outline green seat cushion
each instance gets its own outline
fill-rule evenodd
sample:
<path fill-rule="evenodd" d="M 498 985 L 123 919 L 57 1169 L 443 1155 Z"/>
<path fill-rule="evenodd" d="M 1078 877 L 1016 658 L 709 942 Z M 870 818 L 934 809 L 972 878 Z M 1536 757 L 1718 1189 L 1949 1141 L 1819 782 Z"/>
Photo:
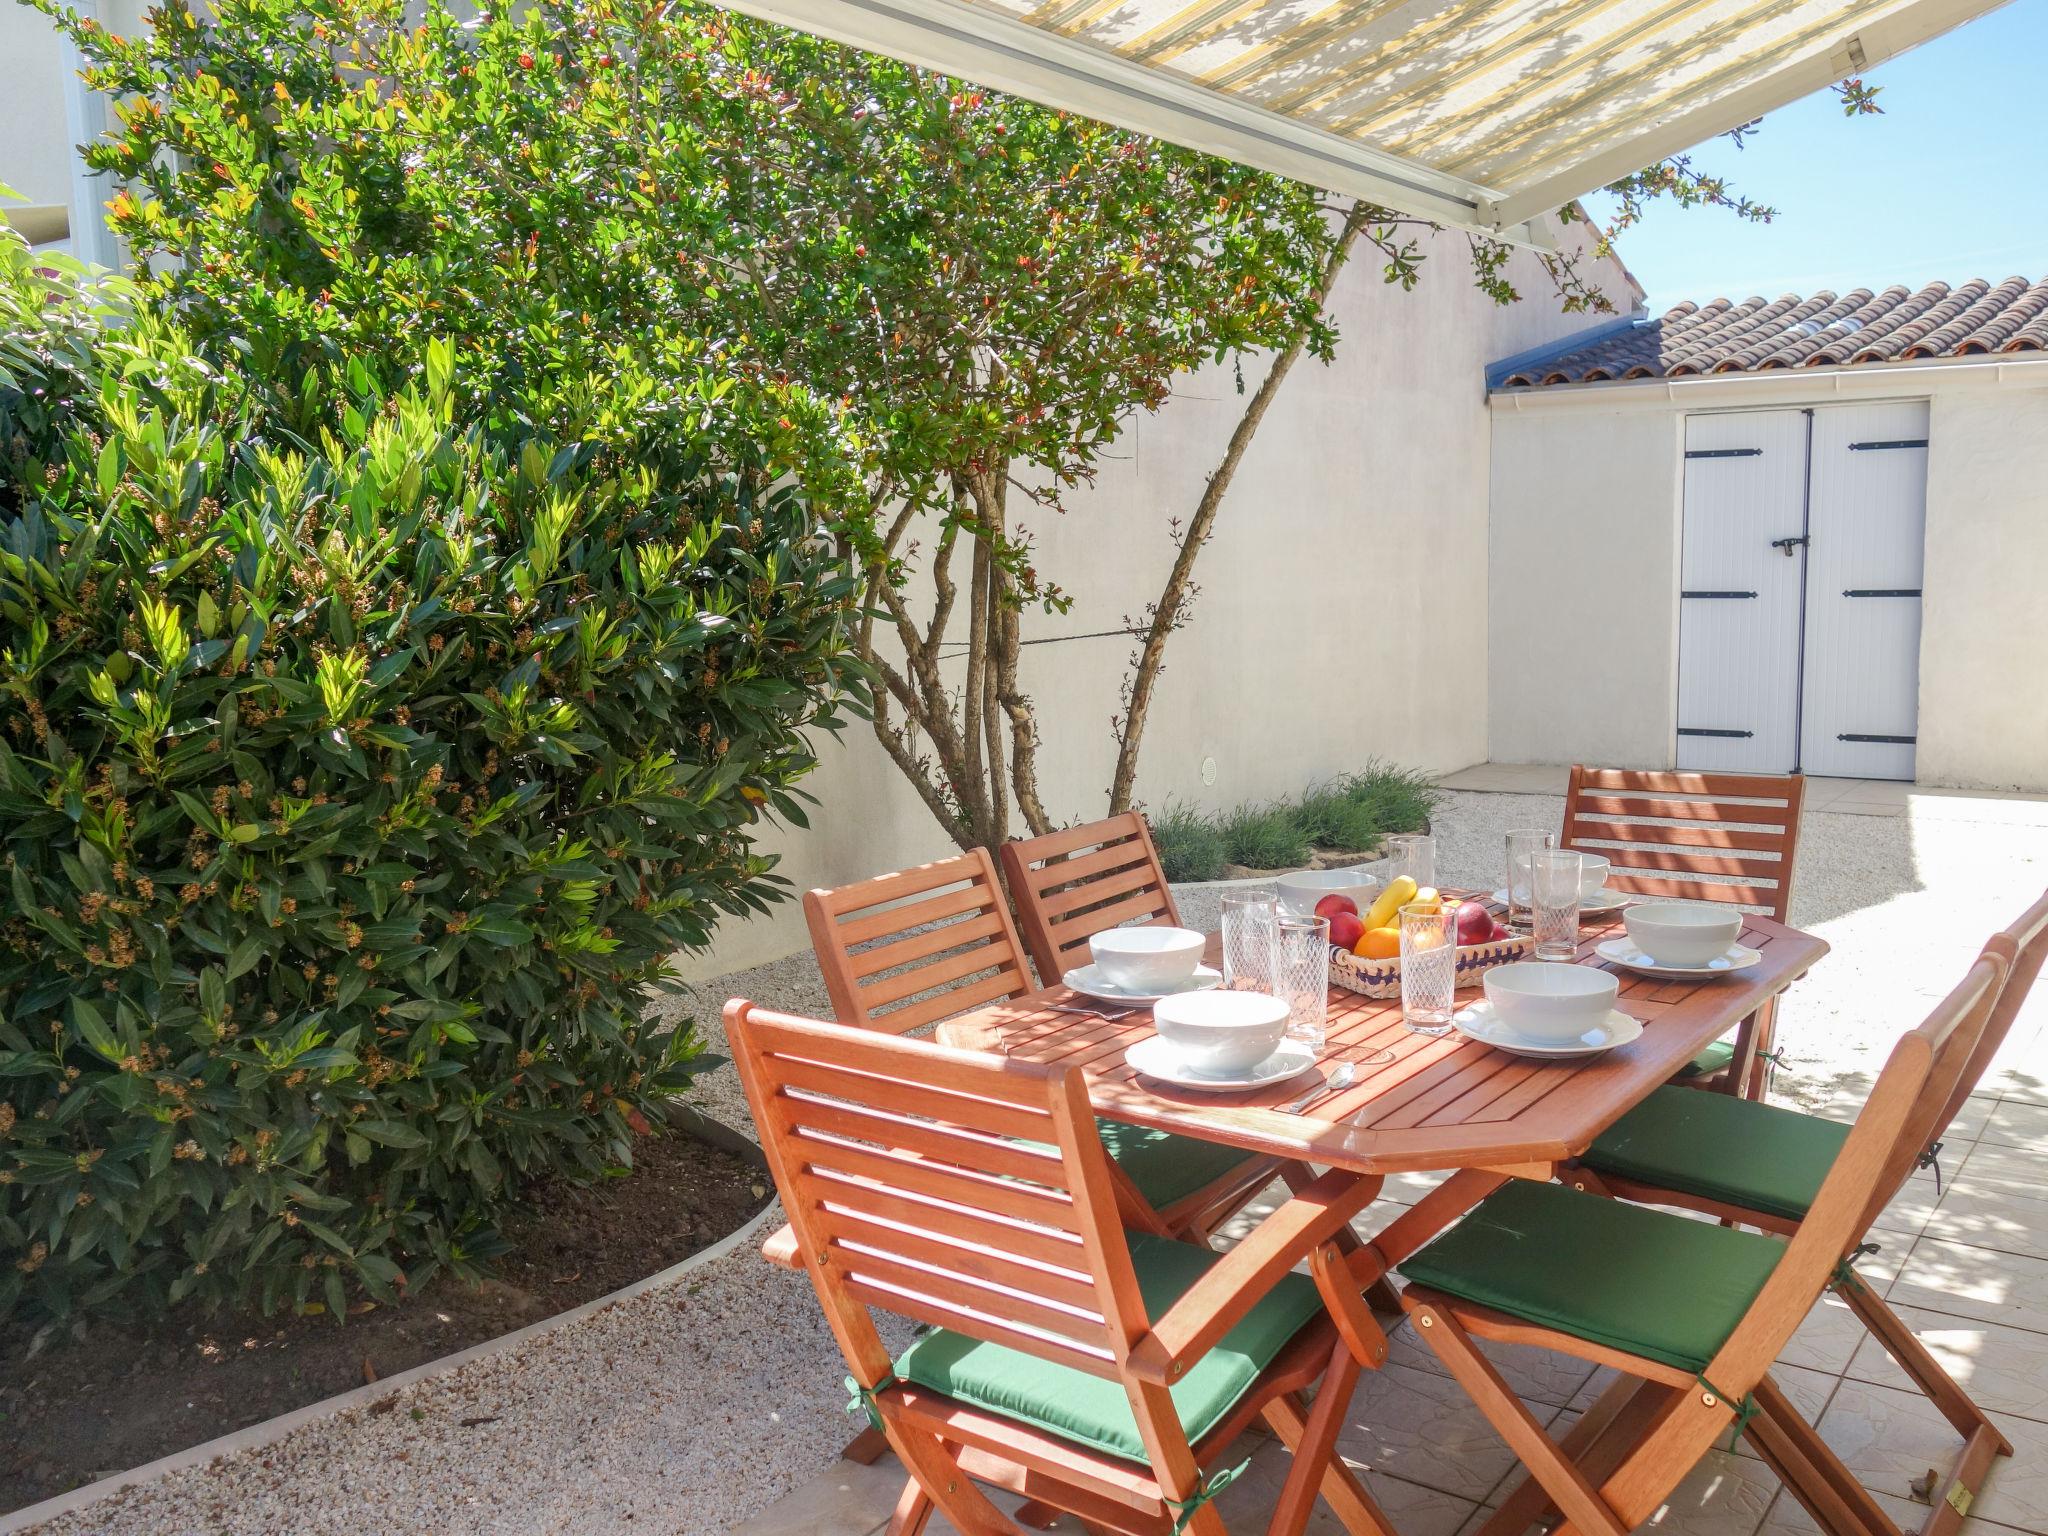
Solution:
<path fill-rule="evenodd" d="M 899 1377 L 987 1411 L 1036 1427 L 1101 1452 L 1142 1463 L 1148 1460 L 1123 1384 L 1020 1351 L 940 1328 L 923 1336 L 898 1358 L 893 1369 Z M 1228 1414 L 1285 1345 L 1323 1309 L 1313 1281 L 1302 1274 L 1288 1274 L 1209 1352 L 1193 1364 L 1169 1392 L 1190 1442 L 1197 1441 Z M 1148 1314 L 1156 1319 L 1223 1256 L 1207 1249 L 1169 1239 L 1133 1235 L 1130 1252 Z"/>
<path fill-rule="evenodd" d="M 1848 1125 L 1727 1095 L 1668 1086 L 1658 1089 L 1600 1136 L 1582 1160 L 1593 1170 L 1794 1220 L 1803 1219 L 1848 1135 Z"/>
<path fill-rule="evenodd" d="M 1104 1146 L 1152 1207 L 1160 1210 L 1204 1188 L 1253 1159 L 1242 1149 L 1102 1118 L 1097 1123 Z"/>
<path fill-rule="evenodd" d="M 1728 1040 L 1717 1040 L 1703 1049 L 1689 1062 L 1679 1069 L 1678 1075 L 1683 1077 L 1710 1076 L 1727 1068 L 1734 1059 L 1735 1043 Z"/>
<path fill-rule="evenodd" d="M 1453 1228 L 1398 1266 L 1406 1279 L 1593 1343 L 1694 1372 L 1702 1371 L 1734 1329 L 1787 1248 L 1776 1239 L 1547 1184 L 1516 1179 L 1480 1203 Z"/>

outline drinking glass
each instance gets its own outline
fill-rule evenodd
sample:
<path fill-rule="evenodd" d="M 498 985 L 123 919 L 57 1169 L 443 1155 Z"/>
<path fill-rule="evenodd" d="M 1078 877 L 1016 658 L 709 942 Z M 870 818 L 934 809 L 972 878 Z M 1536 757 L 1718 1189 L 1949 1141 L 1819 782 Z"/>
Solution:
<path fill-rule="evenodd" d="M 1389 880 L 1405 875 L 1413 879 L 1419 890 L 1435 887 L 1435 842 L 1432 835 L 1425 833 L 1396 833 L 1386 837 L 1387 875 Z"/>
<path fill-rule="evenodd" d="M 1583 857 L 1579 852 L 1551 850 L 1531 854 L 1530 876 L 1535 956 L 1538 960 L 1569 961 L 1575 958 L 1579 935 L 1580 891 Z"/>
<path fill-rule="evenodd" d="M 1528 862 L 1534 855 L 1555 848 L 1555 835 L 1547 830 L 1523 829 L 1506 832 L 1507 870 L 1505 889 L 1507 909 L 1505 922 L 1510 931 L 1520 934 L 1529 933 L 1532 924 Z"/>
<path fill-rule="evenodd" d="M 1274 994 L 1289 1003 L 1290 1014 L 1286 1032 L 1288 1038 L 1306 1044 L 1320 1056 L 1324 1045 L 1329 987 L 1329 919 L 1321 917 L 1302 917 L 1283 913 L 1277 917 L 1274 930 Z"/>
<path fill-rule="evenodd" d="M 1221 895 L 1221 937 L 1223 986 L 1227 990 L 1273 993 L 1275 932 L 1278 913 L 1276 896 L 1270 888 L 1254 888 Z"/>
<path fill-rule="evenodd" d="M 1399 911 L 1402 1009 L 1407 1028 L 1418 1034 L 1440 1036 L 1452 1029 L 1457 963 L 1456 902 L 1431 905 L 1408 904 Z"/>

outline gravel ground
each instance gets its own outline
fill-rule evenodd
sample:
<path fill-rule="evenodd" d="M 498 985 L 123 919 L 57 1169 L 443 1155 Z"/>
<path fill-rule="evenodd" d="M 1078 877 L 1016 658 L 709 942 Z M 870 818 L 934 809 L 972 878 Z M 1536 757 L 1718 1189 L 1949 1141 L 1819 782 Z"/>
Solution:
<path fill-rule="evenodd" d="M 270 1448 L 223 1458 L 36 1528 L 40 1536 L 261 1536 L 425 1529 L 448 1533 L 715 1536 L 829 1465 L 847 1436 L 839 1356 L 804 1280 L 769 1268 L 747 1244 L 686 1278 L 403 1394 L 387 1412 L 360 1411 L 304 1427 Z M 1785 1095 L 1811 1107 L 1843 1109 L 1867 1082 L 1878 1050 L 1959 977 L 1987 933 L 2016 915 L 2048 882 L 2048 825 L 1959 805 L 1943 819 L 1808 814 L 1792 920 L 1834 944 L 1818 976 L 1793 990 L 1781 1015 L 1789 1067 L 1778 1079 Z M 1454 793 L 1436 816 L 1444 884 L 1493 885 L 1507 828 L 1558 825 L 1557 797 Z M 823 1014 L 827 1004 L 814 963 L 807 954 L 704 983 L 694 1002 L 714 1049 L 723 1050 L 716 1009 L 731 994 L 798 1012 Z M 748 1126 L 730 1066 L 700 1078 L 700 1107 L 730 1125 Z M 1184 920 L 1206 928 L 1216 923 L 1214 889 L 1181 892 Z"/>

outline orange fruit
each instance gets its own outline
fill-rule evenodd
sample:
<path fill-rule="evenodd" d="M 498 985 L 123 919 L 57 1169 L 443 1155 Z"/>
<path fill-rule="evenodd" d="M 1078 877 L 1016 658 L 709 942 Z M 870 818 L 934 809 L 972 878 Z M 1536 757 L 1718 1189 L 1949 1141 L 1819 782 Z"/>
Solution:
<path fill-rule="evenodd" d="M 1398 928 L 1384 926 L 1367 930 L 1359 940 L 1353 952 L 1360 957 L 1368 959 L 1388 959 L 1398 957 L 1400 940 Z"/>

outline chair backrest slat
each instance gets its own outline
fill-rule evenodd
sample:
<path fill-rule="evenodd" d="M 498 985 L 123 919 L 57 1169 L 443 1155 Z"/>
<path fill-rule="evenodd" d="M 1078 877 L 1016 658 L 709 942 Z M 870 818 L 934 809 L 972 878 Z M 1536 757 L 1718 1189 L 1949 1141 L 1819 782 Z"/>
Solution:
<path fill-rule="evenodd" d="M 1987 947 L 1958 986 L 1937 1005 L 1924 1023 L 1900 1038 L 1813 1203 L 1758 1296 L 1705 1375 L 1731 1392 L 1746 1392 L 1771 1367 L 1828 1282 L 1837 1263 L 1863 1236 L 1885 1201 L 1872 1199 L 1902 1155 L 1909 1163 L 1918 1150 L 1913 1113 L 1927 1095 L 1938 1067 L 1962 1041 L 1965 1052 L 1985 1023 L 2005 981 L 2008 961 L 2001 948 Z"/>
<path fill-rule="evenodd" d="M 1625 894 L 1718 902 L 1762 909 L 1782 922 L 1789 907 L 1803 801 L 1804 777 L 1605 769 L 1574 765 L 1569 782 L 1561 847 L 1607 856 L 1612 865 L 1608 887 Z"/>
<path fill-rule="evenodd" d="M 1005 844 L 1000 852 L 1005 877 L 1016 902 L 1024 940 L 1043 985 L 1054 985 L 1068 970 L 1088 962 L 1088 939 L 1105 929 L 1132 924 L 1179 926 L 1179 914 L 1144 817 L 1134 811 L 1040 837 Z"/>
<path fill-rule="evenodd" d="M 834 889 L 812 890 L 803 902 L 819 965 L 837 1018 L 843 1023 L 904 1034 L 971 1008 L 1020 996 L 1033 990 L 1023 953 L 991 856 L 979 847 L 956 857 Z"/>
<path fill-rule="evenodd" d="M 1116 1209 L 1108 1162 L 1073 1070 L 948 1049 L 867 1030 L 782 1016 L 736 1001 L 727 1007 L 727 1031 L 785 1209 L 822 1302 L 847 1327 L 844 1302 L 874 1307 L 1111 1378 L 1121 1377 L 1131 1345 L 1147 1331 Z M 848 1358 L 871 1358 L 872 1320 L 856 1333 Z"/>
<path fill-rule="evenodd" d="M 2009 976 L 1984 1030 L 1975 1045 L 1930 1132 L 1929 1139 L 1939 1136 L 1961 1111 L 1968 1096 L 1976 1090 L 2024 1006 L 2048 956 L 2048 893 L 2044 893 L 2004 934 L 2011 940 L 2014 952 Z"/>

